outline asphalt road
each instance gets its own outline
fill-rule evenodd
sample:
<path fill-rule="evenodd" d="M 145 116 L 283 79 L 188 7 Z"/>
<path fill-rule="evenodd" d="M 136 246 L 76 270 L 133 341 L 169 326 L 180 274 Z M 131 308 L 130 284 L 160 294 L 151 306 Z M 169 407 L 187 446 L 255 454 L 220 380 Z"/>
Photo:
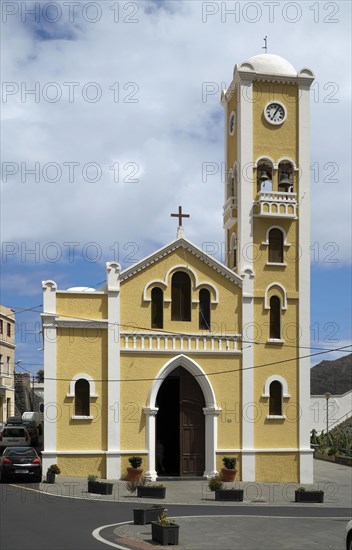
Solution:
<path fill-rule="evenodd" d="M 0 487 L 1 508 L 0 517 L 0 545 L 2 550 L 73 550 L 108 549 L 106 545 L 93 538 L 92 531 L 103 526 L 131 520 L 133 516 L 132 510 L 137 504 L 96 501 L 86 499 L 63 498 L 36 492 L 36 484 L 23 484 L 23 487 L 3 483 Z M 237 506 L 231 507 L 167 505 L 169 516 L 196 516 L 213 515 L 246 517 L 239 525 L 251 535 L 251 546 L 239 543 L 235 546 L 222 545 L 222 549 L 232 548 L 295 548 L 285 543 L 279 547 L 270 542 L 275 526 L 280 524 L 293 535 L 300 532 L 307 545 L 302 545 L 302 541 L 297 545 L 297 549 L 313 548 L 338 550 L 343 548 L 343 533 L 346 522 L 345 518 L 350 516 L 350 510 L 342 508 L 304 507 L 281 507 L 257 506 L 245 507 Z M 255 535 L 261 535 L 269 539 L 269 545 L 256 546 Z M 312 542 L 306 538 L 312 530 L 314 523 L 314 530 L 318 529 L 323 544 L 312 536 Z M 262 516 L 276 516 L 276 523 Z M 199 536 L 204 528 L 204 520 L 199 525 Z M 190 527 L 197 532 L 197 519 Z M 308 524 L 311 517 L 313 525 Z M 291 521 L 287 518 L 298 518 Z M 318 520 L 312 518 L 328 518 Z M 201 550 L 203 546 L 197 546 Z"/>

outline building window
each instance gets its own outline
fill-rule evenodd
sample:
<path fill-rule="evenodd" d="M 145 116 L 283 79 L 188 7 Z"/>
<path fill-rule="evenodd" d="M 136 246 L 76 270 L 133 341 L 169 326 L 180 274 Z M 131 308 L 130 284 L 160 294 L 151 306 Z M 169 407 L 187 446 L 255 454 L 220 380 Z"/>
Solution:
<path fill-rule="evenodd" d="M 273 190 L 272 185 L 273 169 L 271 165 L 264 161 L 262 161 L 258 164 L 257 171 L 257 192 L 263 191 L 270 192 Z"/>
<path fill-rule="evenodd" d="M 210 330 L 210 319 L 211 305 L 210 294 L 209 290 L 205 289 L 201 289 L 199 293 L 199 328 L 201 329 Z"/>
<path fill-rule="evenodd" d="M 0 320 L 0 334 L 3 334 L 3 320 Z"/>
<path fill-rule="evenodd" d="M 10 337 L 11 335 L 11 327 L 10 323 L 7 323 L 7 336 Z"/>
<path fill-rule="evenodd" d="M 3 356 L 4 355 L 0 354 L 0 373 L 2 372 L 3 360 Z"/>
<path fill-rule="evenodd" d="M 269 394 L 269 415 L 278 416 L 282 416 L 282 384 L 278 381 L 274 381 L 270 383 Z"/>
<path fill-rule="evenodd" d="M 90 405 L 89 401 L 90 393 L 90 389 L 89 382 L 84 379 L 78 379 L 75 384 L 75 416 L 89 416 L 90 412 Z"/>
<path fill-rule="evenodd" d="M 274 228 L 269 231 L 269 235 L 268 239 L 269 241 L 269 262 L 276 263 L 283 263 L 283 233 L 280 229 Z"/>
<path fill-rule="evenodd" d="M 270 338 L 275 339 L 281 339 L 281 333 L 280 320 L 281 313 L 280 308 L 281 310 L 280 299 L 276 296 L 272 296 L 270 299 Z"/>
<path fill-rule="evenodd" d="M 292 163 L 288 161 L 283 161 L 279 163 L 278 170 L 278 190 L 282 192 L 293 192 L 294 182 L 294 169 Z"/>
<path fill-rule="evenodd" d="M 156 287 L 152 289 L 151 296 L 151 324 L 152 328 L 163 328 L 163 293 L 162 288 Z"/>
<path fill-rule="evenodd" d="M 190 278 L 186 273 L 182 272 L 176 272 L 172 278 L 172 297 L 171 320 L 176 321 L 191 321 L 191 282 Z"/>
<path fill-rule="evenodd" d="M 7 362 L 6 360 L 7 366 L 7 374 L 10 374 L 10 358 L 11 357 L 7 356 Z"/>

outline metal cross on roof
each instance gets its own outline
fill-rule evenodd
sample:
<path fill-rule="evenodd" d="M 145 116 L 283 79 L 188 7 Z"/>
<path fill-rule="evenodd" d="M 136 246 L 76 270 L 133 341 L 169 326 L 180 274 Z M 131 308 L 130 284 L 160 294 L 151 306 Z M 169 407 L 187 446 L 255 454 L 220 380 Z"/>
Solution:
<path fill-rule="evenodd" d="M 268 49 L 267 42 L 267 36 L 266 36 L 263 38 L 264 42 L 264 46 L 261 48 L 265 50 L 265 53 L 267 53 L 267 47 Z"/>
<path fill-rule="evenodd" d="M 182 227 L 182 218 L 188 218 L 191 216 L 188 214 L 183 214 L 182 211 L 182 206 L 179 206 L 178 210 L 179 210 L 178 214 L 173 213 L 172 212 L 171 217 L 177 217 L 179 220 L 179 227 Z"/>

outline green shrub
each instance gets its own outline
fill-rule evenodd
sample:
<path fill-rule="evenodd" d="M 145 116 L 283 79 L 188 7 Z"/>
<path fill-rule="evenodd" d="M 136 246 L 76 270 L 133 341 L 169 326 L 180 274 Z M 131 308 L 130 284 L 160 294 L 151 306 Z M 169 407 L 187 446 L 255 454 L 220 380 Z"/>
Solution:
<path fill-rule="evenodd" d="M 134 468 L 138 468 L 141 466 L 142 462 L 142 457 L 138 456 L 133 456 L 128 459 L 128 460 L 132 467 Z"/>
<path fill-rule="evenodd" d="M 225 468 L 230 469 L 235 469 L 236 465 L 237 459 L 233 457 L 224 457 L 222 460 L 225 467 Z"/>
<path fill-rule="evenodd" d="M 212 491 L 220 490 L 223 488 L 223 484 L 221 480 L 218 476 L 215 476 L 211 478 L 208 483 L 208 486 L 211 492 Z"/>

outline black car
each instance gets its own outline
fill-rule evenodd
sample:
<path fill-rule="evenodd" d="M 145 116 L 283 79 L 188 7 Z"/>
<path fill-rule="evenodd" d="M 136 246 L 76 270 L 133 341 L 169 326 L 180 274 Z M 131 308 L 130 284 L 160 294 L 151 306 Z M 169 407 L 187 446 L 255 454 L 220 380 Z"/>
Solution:
<path fill-rule="evenodd" d="M 0 476 L 1 482 L 18 478 L 29 477 L 35 482 L 40 482 L 42 478 L 42 466 L 40 457 L 34 448 L 30 447 L 7 447 L 0 458 Z"/>

